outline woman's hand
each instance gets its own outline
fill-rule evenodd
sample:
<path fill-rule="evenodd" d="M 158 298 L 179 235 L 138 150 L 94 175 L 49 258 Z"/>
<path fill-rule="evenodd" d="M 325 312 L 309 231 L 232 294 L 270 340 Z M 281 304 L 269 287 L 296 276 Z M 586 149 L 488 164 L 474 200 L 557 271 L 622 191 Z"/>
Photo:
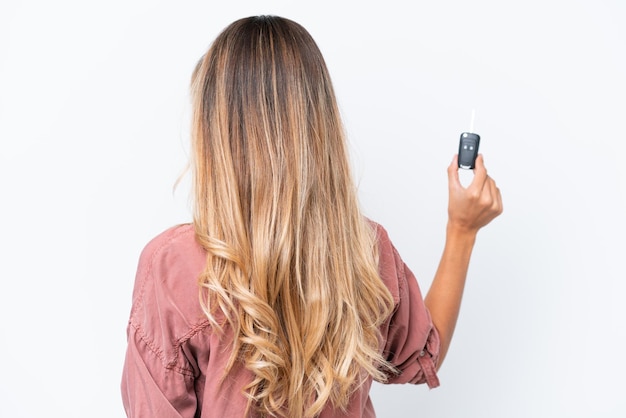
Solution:
<path fill-rule="evenodd" d="M 439 361 L 437 367 L 441 366 L 449 348 L 458 317 L 471 255 L 478 230 L 502 213 L 502 201 L 500 192 L 495 183 L 487 174 L 481 154 L 476 160 L 473 182 L 466 189 L 460 184 L 458 170 L 458 155 L 454 158 L 448 169 L 449 187 L 448 225 L 444 250 L 439 266 L 425 300 L 435 326 L 439 333 L 441 343 L 439 353 Z"/>
<path fill-rule="evenodd" d="M 474 172 L 474 179 L 466 189 L 460 184 L 458 170 L 458 155 L 456 155 L 448 168 L 449 192 L 448 219 L 448 226 L 456 231 L 476 234 L 480 229 L 502 213 L 503 208 L 501 194 L 493 179 L 487 175 L 482 155 L 477 156 Z"/>

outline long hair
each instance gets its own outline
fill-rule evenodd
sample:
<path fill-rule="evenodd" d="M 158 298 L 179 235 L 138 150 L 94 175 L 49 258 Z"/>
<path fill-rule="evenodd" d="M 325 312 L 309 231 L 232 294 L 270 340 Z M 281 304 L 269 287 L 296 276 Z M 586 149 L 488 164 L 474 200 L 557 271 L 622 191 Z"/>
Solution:
<path fill-rule="evenodd" d="M 207 317 L 218 331 L 230 325 L 235 335 L 226 374 L 237 362 L 252 372 L 253 378 L 243 389 L 251 406 L 264 416 L 314 417 L 331 401 L 334 407 L 345 409 L 351 394 L 370 376 L 384 382 L 390 367 L 380 353 L 380 326 L 392 311 L 393 299 L 378 274 L 375 231 L 361 213 L 349 166 L 345 137 L 329 74 L 319 48 L 306 30 L 297 23 L 274 15 L 245 18 L 232 23 L 217 37 L 194 71 L 191 88 L 193 105 L 192 154 L 195 237 L 207 252 L 207 265 L 199 279 L 201 304 Z"/>

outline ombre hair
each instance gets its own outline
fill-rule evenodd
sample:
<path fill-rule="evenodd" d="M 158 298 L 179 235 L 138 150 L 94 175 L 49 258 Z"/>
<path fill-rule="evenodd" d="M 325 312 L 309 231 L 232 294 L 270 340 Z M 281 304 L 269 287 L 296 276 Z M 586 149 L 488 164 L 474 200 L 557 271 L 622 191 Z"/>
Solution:
<path fill-rule="evenodd" d="M 393 310 L 393 298 L 379 276 L 375 229 L 360 212 L 356 190 L 351 176 L 344 131 L 328 71 L 317 44 L 303 27 L 288 19 L 272 16 L 257 16 L 235 21 L 218 36 L 194 71 L 191 88 L 193 105 L 192 154 L 195 237 L 207 252 L 207 265 L 200 277 L 200 301 L 205 313 L 217 332 L 230 325 L 234 333 L 232 352 L 225 374 L 238 362 L 251 371 L 253 378 L 243 389 L 251 407 L 263 416 L 316 417 L 328 403 L 345 410 L 352 393 L 370 376 L 383 382 L 392 368 L 381 355 L 380 327 Z"/>

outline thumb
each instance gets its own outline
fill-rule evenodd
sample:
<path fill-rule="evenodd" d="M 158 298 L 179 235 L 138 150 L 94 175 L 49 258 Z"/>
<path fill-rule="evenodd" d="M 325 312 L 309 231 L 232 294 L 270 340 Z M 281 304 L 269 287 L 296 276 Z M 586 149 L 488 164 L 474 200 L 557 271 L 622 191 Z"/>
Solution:
<path fill-rule="evenodd" d="M 448 182 L 450 190 L 461 188 L 462 186 L 459 179 L 458 168 L 458 154 L 455 155 L 447 170 L 448 174 Z"/>

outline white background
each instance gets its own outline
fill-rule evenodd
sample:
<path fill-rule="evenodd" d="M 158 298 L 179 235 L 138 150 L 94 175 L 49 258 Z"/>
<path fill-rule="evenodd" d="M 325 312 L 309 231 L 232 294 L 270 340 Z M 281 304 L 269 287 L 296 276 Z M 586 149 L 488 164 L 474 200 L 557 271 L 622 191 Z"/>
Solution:
<path fill-rule="evenodd" d="M 505 213 L 479 234 L 457 331 L 436 390 L 409 386 L 375 386 L 371 394 L 380 417 L 626 417 L 625 273 L 626 193 L 624 120 L 626 116 L 626 4 L 621 1 L 449 1 L 411 2 L 319 1 L 297 4 L 288 2 L 32 1 L 1 0 L 0 11 L 0 417 L 123 417 L 119 387 L 132 285 L 139 253 L 148 240 L 172 224 L 189 221 L 188 176 L 174 193 L 173 186 L 188 158 L 188 81 L 195 63 L 221 29 L 236 19 L 255 14 L 276 14 L 296 20 L 311 32 L 326 57 L 344 117 L 365 213 L 384 225 L 425 292 L 434 273 L 443 244 L 446 216 L 446 168 L 457 148 L 459 134 L 469 128 L 471 109 L 476 109 L 476 127 L 487 166 L 503 192 Z"/>

